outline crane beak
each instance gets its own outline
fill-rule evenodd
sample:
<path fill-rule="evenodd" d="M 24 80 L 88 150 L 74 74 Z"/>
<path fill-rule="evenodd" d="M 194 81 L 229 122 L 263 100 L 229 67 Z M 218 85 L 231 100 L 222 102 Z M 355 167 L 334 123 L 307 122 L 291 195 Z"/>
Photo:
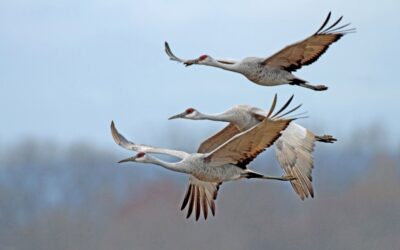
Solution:
<path fill-rule="evenodd" d="M 169 120 L 181 118 L 184 118 L 186 114 L 186 112 L 181 113 L 170 117 L 167 119 Z"/>
<path fill-rule="evenodd" d="M 134 157 L 131 157 L 118 161 L 118 163 L 130 162 L 130 161 L 134 162 L 137 157 L 136 156 L 132 156 Z"/>
<path fill-rule="evenodd" d="M 184 63 L 186 67 L 189 66 L 194 65 L 192 64 L 197 64 L 198 63 L 198 59 L 193 59 L 195 60 L 186 60 Z"/>

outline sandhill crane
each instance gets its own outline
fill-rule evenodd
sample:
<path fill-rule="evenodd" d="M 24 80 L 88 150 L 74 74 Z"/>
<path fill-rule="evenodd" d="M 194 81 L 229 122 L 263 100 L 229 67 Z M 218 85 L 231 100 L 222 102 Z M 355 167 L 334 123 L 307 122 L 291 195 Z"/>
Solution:
<path fill-rule="evenodd" d="M 214 149 L 206 153 L 197 153 L 189 154 L 182 151 L 172 150 L 137 144 L 129 141 L 118 132 L 113 122 L 111 124 L 111 129 L 112 135 L 116 143 L 127 150 L 141 151 L 134 156 L 120 161 L 120 163 L 129 161 L 156 164 L 173 171 L 190 175 L 188 188 L 181 207 L 182 211 L 188 204 L 187 219 L 191 216 L 194 207 L 197 221 L 199 218 L 202 209 L 204 218 L 207 219 L 208 211 L 209 207 L 213 216 L 215 213 L 215 205 L 214 200 L 216 199 L 219 186 L 224 182 L 246 178 L 271 179 L 275 180 L 288 181 L 295 179 L 288 175 L 280 177 L 266 176 L 251 170 L 246 166 L 259 154 L 275 142 L 281 134 L 281 131 L 285 129 L 293 119 L 287 119 L 283 118 L 273 120 L 269 119 L 265 119 L 255 126 L 243 132 L 237 134 Z M 161 160 L 146 153 L 157 153 L 170 155 L 181 159 L 180 161 L 172 163 Z"/>
<path fill-rule="evenodd" d="M 275 142 L 276 155 L 279 162 L 285 173 L 285 174 L 294 176 L 297 179 L 291 181 L 292 187 L 302 200 L 309 197 L 314 197 L 314 192 L 312 184 L 312 179 L 313 159 L 312 154 L 314 149 L 315 141 L 328 143 L 332 143 L 337 140 L 330 135 L 316 136 L 310 131 L 292 121 L 289 126 L 282 132 L 282 136 Z M 265 119 L 279 119 L 279 114 L 289 105 L 293 98 L 293 95 L 275 115 L 271 116 L 271 110 L 268 114 L 264 111 L 258 108 L 247 105 L 239 105 L 231 108 L 222 113 L 213 115 L 209 114 L 204 114 L 193 108 L 189 108 L 183 112 L 168 119 L 174 119 L 179 118 L 195 120 L 209 120 L 229 122 L 229 125 L 202 143 L 199 152 L 205 153 L 212 150 L 230 138 L 258 124 Z M 275 94 L 272 107 L 276 104 L 277 97 Z M 292 112 L 300 107 L 298 106 L 288 112 Z"/>
<path fill-rule="evenodd" d="M 173 54 L 167 42 L 165 42 L 165 50 L 170 59 L 184 64 L 188 66 L 195 64 L 211 66 L 221 68 L 225 70 L 241 73 L 251 81 L 257 84 L 267 86 L 272 86 L 285 84 L 296 85 L 318 91 L 327 90 L 327 87 L 323 85 L 311 85 L 306 81 L 295 76 L 291 73 L 306 65 L 313 64 L 329 47 L 333 43 L 337 41 L 344 35 L 355 31 L 355 28 L 345 29 L 350 23 L 337 27 L 343 17 L 341 17 L 331 25 L 326 28 L 331 16 L 331 11 L 328 16 L 320 28 L 314 34 L 303 40 L 288 46 L 278 52 L 267 58 L 253 57 L 247 57 L 240 61 L 229 59 L 215 59 L 208 55 L 202 55 L 196 59 L 190 60 L 180 59 Z"/>

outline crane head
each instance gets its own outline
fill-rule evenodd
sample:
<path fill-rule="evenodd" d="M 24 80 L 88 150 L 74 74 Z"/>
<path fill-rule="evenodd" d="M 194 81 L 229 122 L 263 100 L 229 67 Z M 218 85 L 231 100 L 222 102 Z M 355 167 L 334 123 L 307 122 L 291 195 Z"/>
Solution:
<path fill-rule="evenodd" d="M 118 163 L 131 162 L 129 161 L 136 162 L 143 162 L 146 158 L 146 154 L 144 152 L 140 152 L 135 155 L 135 156 L 124 159 L 118 162 Z"/>
<path fill-rule="evenodd" d="M 196 59 L 190 60 L 185 61 L 184 63 L 187 67 L 188 66 L 195 64 L 202 64 L 207 61 L 210 57 L 211 56 L 206 55 L 202 55 Z"/>
<path fill-rule="evenodd" d="M 199 62 L 205 60 L 210 56 L 206 55 L 201 55 L 198 59 Z"/>
<path fill-rule="evenodd" d="M 174 119 L 180 118 L 187 119 L 196 119 L 199 114 L 199 113 L 196 109 L 192 108 L 188 108 L 183 112 L 176 115 L 170 117 L 169 120 Z"/>
<path fill-rule="evenodd" d="M 202 55 L 196 60 L 197 62 L 197 64 L 201 64 L 208 65 L 210 62 L 211 64 L 212 59 L 211 61 L 212 58 L 208 55 Z"/>

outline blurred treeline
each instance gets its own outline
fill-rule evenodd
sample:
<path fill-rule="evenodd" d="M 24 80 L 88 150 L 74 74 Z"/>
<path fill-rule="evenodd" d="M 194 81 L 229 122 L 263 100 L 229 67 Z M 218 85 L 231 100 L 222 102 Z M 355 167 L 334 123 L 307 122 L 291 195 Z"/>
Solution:
<path fill-rule="evenodd" d="M 169 172 L 155 166 L 131 164 L 117 165 L 116 161 L 131 154 L 110 143 L 110 147 L 101 148 L 85 143 L 77 143 L 67 146 L 40 139 L 27 138 L 11 145 L 0 145 L 0 250 L 28 249 L 33 250 L 52 250 L 83 249 L 87 250 L 154 249 L 319 249 L 400 249 L 400 147 L 387 146 L 385 130 L 377 125 L 366 128 L 357 129 L 354 133 L 332 145 L 317 145 L 315 157 L 314 184 L 316 198 L 302 201 L 296 196 L 288 183 L 269 181 L 241 181 L 222 185 L 218 196 L 216 217 L 196 222 L 192 219 L 186 220 L 184 212 L 178 211 L 186 188 L 186 176 Z M 280 175 L 281 171 L 274 157 L 274 151 L 270 149 L 249 166 L 264 173 Z M 185 145 L 185 141 L 192 142 L 199 138 L 169 143 L 181 149 L 193 149 L 193 145 Z M 167 138 L 174 138 L 173 134 Z"/>

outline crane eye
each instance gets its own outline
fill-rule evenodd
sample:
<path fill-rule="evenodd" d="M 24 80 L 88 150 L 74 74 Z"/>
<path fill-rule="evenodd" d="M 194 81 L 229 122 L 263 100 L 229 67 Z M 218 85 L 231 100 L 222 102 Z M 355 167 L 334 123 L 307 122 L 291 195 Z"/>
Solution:
<path fill-rule="evenodd" d="M 202 55 L 199 57 L 199 61 L 206 59 L 208 56 L 206 55 Z"/>
<path fill-rule="evenodd" d="M 194 109 L 192 108 L 188 108 L 186 111 L 187 114 L 190 114 L 194 112 Z"/>
<path fill-rule="evenodd" d="M 140 158 L 144 156 L 146 154 L 144 152 L 140 152 L 135 156 L 138 158 Z"/>

